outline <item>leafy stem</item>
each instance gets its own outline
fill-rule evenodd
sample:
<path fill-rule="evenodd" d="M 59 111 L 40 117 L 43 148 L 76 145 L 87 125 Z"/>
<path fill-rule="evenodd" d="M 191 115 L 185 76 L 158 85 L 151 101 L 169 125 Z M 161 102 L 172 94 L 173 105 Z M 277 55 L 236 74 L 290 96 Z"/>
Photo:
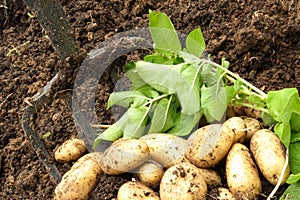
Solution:
<path fill-rule="evenodd" d="M 205 63 L 210 64 L 220 69 L 230 75 L 225 77 L 230 81 L 234 83 L 237 80 L 244 84 L 245 85 L 250 88 L 258 94 L 255 94 L 261 98 L 261 99 L 265 99 L 267 98 L 267 94 L 244 79 L 239 76 L 239 75 L 234 73 L 222 66 L 212 61 L 203 59 L 200 59 L 200 62 L 204 62 Z"/>
<path fill-rule="evenodd" d="M 150 105 L 149 107 L 151 107 L 152 103 L 153 103 L 160 100 L 161 99 L 162 99 L 168 96 L 172 95 L 174 94 L 165 94 L 161 95 L 152 99 L 151 99 L 143 105 L 145 106 Z"/>

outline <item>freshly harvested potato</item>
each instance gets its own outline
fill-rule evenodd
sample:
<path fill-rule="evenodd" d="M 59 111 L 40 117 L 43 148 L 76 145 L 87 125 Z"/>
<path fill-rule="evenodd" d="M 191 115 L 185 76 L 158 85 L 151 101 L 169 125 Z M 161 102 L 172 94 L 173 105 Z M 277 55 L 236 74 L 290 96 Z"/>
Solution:
<path fill-rule="evenodd" d="M 238 199 L 246 199 L 248 200 L 255 199 L 258 193 L 261 193 L 262 187 L 258 171 L 256 166 L 247 147 L 239 143 L 235 143 L 232 147 L 228 154 L 226 161 L 226 176 L 229 189 L 234 196 Z"/>
<path fill-rule="evenodd" d="M 247 131 L 246 131 L 247 133 L 245 139 L 245 141 L 249 141 L 254 133 L 257 131 L 261 129 L 260 122 L 256 119 L 249 117 L 242 117 L 242 119 L 243 119 L 246 126 Z"/>
<path fill-rule="evenodd" d="M 76 161 L 69 171 L 64 174 L 60 183 L 56 187 L 54 193 L 54 200 L 75 200 L 73 199 L 83 200 L 88 199 L 90 193 L 96 185 L 97 176 L 103 173 L 100 164 L 98 160 L 103 154 L 96 152 L 95 153 L 87 154 L 82 157 Z"/>
<path fill-rule="evenodd" d="M 194 132 L 188 139 L 188 146 L 185 153 L 186 158 L 193 164 L 200 168 L 209 168 L 219 163 L 227 154 L 231 146 L 232 146 L 235 135 L 233 131 L 228 126 L 224 126 L 220 124 L 210 124 L 199 129 Z"/>
<path fill-rule="evenodd" d="M 255 132 L 251 139 L 250 144 L 250 148 L 252 152 L 256 162 L 259 168 L 263 175 L 271 184 L 276 185 L 280 176 L 283 167 L 285 162 L 286 162 L 285 149 L 279 138 L 271 131 L 267 129 L 262 129 L 256 132 Z M 290 173 L 290 169 L 289 164 L 285 171 L 281 185 L 284 184 Z"/>
<path fill-rule="evenodd" d="M 212 186 L 216 185 L 221 184 L 221 178 L 219 174 L 215 171 L 211 169 L 201 169 L 199 168 L 200 171 L 204 178 L 206 183 L 208 184 L 206 185 L 212 185 Z"/>
<path fill-rule="evenodd" d="M 86 151 L 86 147 L 83 141 L 77 138 L 73 138 L 66 141 L 60 146 L 58 147 L 54 153 L 54 156 L 57 161 L 61 162 L 65 162 L 65 163 L 76 160 L 82 156 Z"/>
<path fill-rule="evenodd" d="M 230 191 L 226 188 L 217 188 L 218 197 L 217 195 L 216 199 L 219 200 L 236 200 L 236 199 Z"/>
<path fill-rule="evenodd" d="M 182 163 L 173 166 L 167 169 L 161 181 L 160 186 L 160 196 L 161 200 L 202 200 L 206 199 L 207 185 L 204 178 L 199 169 L 195 166 L 189 163 Z"/>
<path fill-rule="evenodd" d="M 155 186 L 159 184 L 162 177 L 164 173 L 163 167 L 159 164 L 153 161 L 148 161 L 138 167 L 136 174 L 136 177 L 144 184 L 150 187 Z"/>
<path fill-rule="evenodd" d="M 127 182 L 120 187 L 117 195 L 117 199 L 120 200 L 160 200 L 160 199 L 157 193 L 156 193 L 151 189 L 145 185 L 139 182 L 132 181 L 128 181 L 130 182 Z"/>
<path fill-rule="evenodd" d="M 257 119 L 261 118 L 261 111 L 251 108 L 247 107 L 244 107 L 244 110 L 247 116 Z"/>
<path fill-rule="evenodd" d="M 100 162 L 103 170 L 105 174 L 112 175 L 118 175 L 127 172 L 129 172 L 142 164 L 149 159 L 149 149 L 147 144 L 143 141 L 135 139 L 130 139 L 126 140 L 120 140 L 115 142 L 108 148 L 104 152 Z"/>
<path fill-rule="evenodd" d="M 145 142 L 148 146 L 150 151 L 150 155 L 151 159 L 157 162 L 162 165 L 162 166 L 167 168 L 175 164 L 176 160 L 180 158 L 184 153 L 187 147 L 187 141 L 184 139 L 180 137 L 169 134 L 158 133 L 156 134 L 149 134 L 141 137 L 140 140 Z"/>
<path fill-rule="evenodd" d="M 231 117 L 223 123 L 223 126 L 228 126 L 228 127 L 230 130 L 231 128 L 235 135 L 233 143 L 235 143 L 240 142 L 240 143 L 244 142 L 246 134 L 246 126 L 243 119 L 239 117 Z"/>

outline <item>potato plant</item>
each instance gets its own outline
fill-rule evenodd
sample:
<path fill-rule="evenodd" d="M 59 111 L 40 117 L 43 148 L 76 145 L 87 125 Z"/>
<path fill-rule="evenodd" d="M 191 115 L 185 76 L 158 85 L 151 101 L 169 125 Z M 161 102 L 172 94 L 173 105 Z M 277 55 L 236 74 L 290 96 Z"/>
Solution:
<path fill-rule="evenodd" d="M 205 199 L 207 188 L 207 181 L 199 168 L 205 168 L 209 169 L 226 158 L 226 172 L 229 189 L 236 199 L 254 199 L 262 190 L 258 171 L 259 169 L 269 182 L 277 186 L 286 182 L 290 185 L 281 198 L 282 199 L 300 196 L 300 160 L 297 154 L 300 150 L 300 99 L 296 88 L 286 88 L 281 90 L 265 93 L 228 69 L 230 63 L 223 58 L 220 65 L 208 58 L 202 58 L 205 47 L 205 41 L 199 27 L 186 36 L 185 47 L 182 47 L 173 25 L 168 17 L 162 13 L 150 11 L 149 15 L 150 23 L 150 30 L 154 43 L 154 54 L 145 56 L 143 61 L 128 63 L 125 67 L 125 72 L 132 84 L 130 90 L 121 92 L 112 93 L 108 101 L 108 109 L 114 105 L 128 107 L 126 113 L 115 123 L 97 137 L 94 143 L 95 147 L 105 140 L 115 142 L 104 153 L 101 159 L 102 170 L 106 173 L 115 175 L 136 169 L 150 159 L 167 168 L 160 183 L 160 198 L 167 200 L 169 196 L 180 199 Z M 260 113 L 264 126 L 274 127 L 272 134 L 259 132 L 256 119 L 244 118 L 229 119 L 222 124 L 227 108 L 234 106 L 252 109 Z M 178 146 L 168 151 L 161 151 L 168 142 L 163 141 L 178 140 Z M 264 172 L 271 167 L 266 163 L 270 161 L 266 155 L 274 158 L 273 162 L 277 164 L 271 174 Z M 129 183 L 122 188 L 137 185 L 143 191 L 153 192 L 146 185 Z M 215 122 L 194 131 L 203 117 L 208 123 Z M 128 194 L 118 194 L 119 199 L 131 199 L 134 193 Z M 129 166 L 126 162 L 126 154 L 132 150 Z M 250 150 L 241 143 L 250 140 Z M 178 190 L 182 188 L 186 189 L 187 193 L 179 195 Z M 184 188 L 187 184 L 197 186 L 194 188 Z M 164 137 L 168 139 L 157 139 L 157 144 L 153 142 L 157 137 Z M 260 136 L 270 143 L 258 141 Z M 181 137 L 189 135 L 189 139 L 186 141 Z M 120 151 L 120 145 L 126 153 Z M 153 199 L 159 198 L 153 193 Z M 195 190 L 198 195 L 190 193 Z M 195 174 L 188 174 L 191 170 Z M 251 159 L 254 154 L 255 161 Z M 218 138 L 215 142 L 212 138 Z M 131 168 L 125 169 L 126 165 Z M 280 153 L 271 154 L 276 151 Z"/>
<path fill-rule="evenodd" d="M 95 139 L 95 147 L 103 140 L 114 141 L 119 138 L 139 138 L 146 134 L 157 133 L 165 133 L 180 136 L 188 136 L 203 117 L 209 122 L 221 121 L 226 111 L 229 106 L 238 106 L 259 112 L 265 126 L 271 126 L 287 151 L 285 155 L 291 170 L 291 174 L 286 182 L 290 185 L 284 194 L 282 198 L 295 195 L 299 197 L 300 181 L 300 160 L 297 155 L 300 150 L 300 102 L 297 88 L 285 88 L 281 90 L 265 93 L 228 69 L 229 63 L 223 58 L 220 65 L 212 61 L 209 57 L 205 59 L 201 57 L 205 49 L 205 42 L 199 27 L 186 36 L 185 48 L 182 47 L 173 25 L 168 17 L 162 13 L 149 11 L 150 30 L 154 43 L 154 54 L 145 56 L 143 61 L 138 61 L 134 63 L 128 63 L 125 67 L 125 71 L 132 84 L 129 91 L 112 93 L 108 101 L 108 109 L 113 105 L 128 107 L 127 112 L 115 123 Z M 242 136 L 237 136 L 236 141 L 240 143 L 244 133 L 241 131 Z M 249 140 L 254 131 L 249 132 L 245 140 Z"/>

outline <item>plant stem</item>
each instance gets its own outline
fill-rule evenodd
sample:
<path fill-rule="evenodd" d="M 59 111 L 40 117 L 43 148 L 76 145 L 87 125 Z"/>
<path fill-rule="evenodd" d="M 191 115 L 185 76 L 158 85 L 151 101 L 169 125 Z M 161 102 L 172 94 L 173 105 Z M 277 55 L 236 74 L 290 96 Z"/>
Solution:
<path fill-rule="evenodd" d="M 149 102 L 145 103 L 145 106 L 149 105 L 150 103 L 150 105 L 154 102 L 159 100 L 172 94 L 164 94 L 162 95 L 161 95 L 148 101 Z"/>
<path fill-rule="evenodd" d="M 264 108 L 258 107 L 251 104 L 240 102 L 237 103 L 237 104 L 242 106 L 257 110 L 264 112 L 268 114 L 270 114 L 268 110 Z"/>
<path fill-rule="evenodd" d="M 244 79 L 239 76 L 239 75 L 234 73 L 220 65 L 214 62 L 208 60 L 202 59 L 199 60 L 202 62 L 204 62 L 212 65 L 220 69 L 241 82 L 247 86 L 260 95 L 262 99 L 266 99 L 267 98 L 267 94 Z M 226 77 L 227 78 L 231 81 L 235 81 L 235 80 L 227 76 Z"/>

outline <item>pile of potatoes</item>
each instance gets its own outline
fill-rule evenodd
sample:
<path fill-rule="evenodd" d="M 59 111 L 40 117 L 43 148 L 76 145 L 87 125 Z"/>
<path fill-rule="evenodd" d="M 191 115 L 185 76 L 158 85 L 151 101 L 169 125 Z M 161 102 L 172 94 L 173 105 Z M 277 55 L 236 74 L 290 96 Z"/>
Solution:
<path fill-rule="evenodd" d="M 129 172 L 133 174 L 134 178 L 120 187 L 117 197 L 118 200 L 191 200 L 205 199 L 209 193 L 208 188 L 215 188 L 218 193 L 217 199 L 255 199 L 262 191 L 260 173 L 273 185 L 277 184 L 286 160 L 285 149 L 278 137 L 271 131 L 267 129 L 261 129 L 260 123 L 256 119 L 248 117 L 232 117 L 221 124 L 212 124 L 201 127 L 193 133 L 186 139 L 168 134 L 159 133 L 146 135 L 138 139 L 119 140 L 115 142 L 103 153 L 97 152 L 87 154 L 81 157 L 85 150 L 75 150 L 79 145 L 73 145 L 73 150 L 68 153 L 73 160 L 79 158 L 68 172 L 63 176 L 62 180 L 55 189 L 54 199 L 87 199 L 95 186 L 97 177 L 103 173 L 110 175 L 118 175 Z M 213 168 L 222 161 L 225 163 L 226 183 L 222 183 L 221 177 Z M 67 153 L 63 150 L 65 143 L 55 153 L 55 159 L 62 161 L 62 157 L 59 152 Z M 284 184 L 290 172 L 289 165 L 285 171 L 280 185 Z M 221 185 L 228 185 L 228 188 L 218 187 Z M 76 152 L 80 154 L 75 156 Z"/>

